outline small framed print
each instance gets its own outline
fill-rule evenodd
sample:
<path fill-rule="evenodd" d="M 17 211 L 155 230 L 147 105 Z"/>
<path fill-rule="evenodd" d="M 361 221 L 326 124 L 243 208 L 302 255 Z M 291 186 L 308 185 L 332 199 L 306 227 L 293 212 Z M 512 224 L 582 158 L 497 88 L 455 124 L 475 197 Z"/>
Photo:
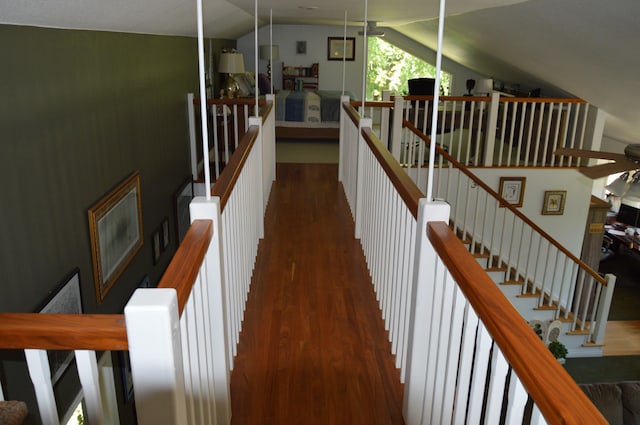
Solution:
<path fill-rule="evenodd" d="M 158 262 L 162 251 L 161 244 L 161 234 L 160 229 L 152 234 L 152 253 L 153 263 L 155 266 Z"/>
<path fill-rule="evenodd" d="M 523 203 L 526 179 L 525 177 L 501 177 L 500 179 L 499 194 L 506 202 L 515 207 L 522 207 Z"/>
<path fill-rule="evenodd" d="M 307 50 L 307 45 L 306 41 L 297 41 L 296 44 L 296 54 L 306 54 Z"/>
<path fill-rule="evenodd" d="M 556 190 L 558 191 L 545 191 L 542 211 L 542 215 L 562 215 L 564 211 L 565 200 L 567 191 Z"/>
<path fill-rule="evenodd" d="M 328 37 L 328 60 L 340 60 L 355 61 L 355 37 L 346 37 L 346 39 L 342 37 Z"/>
<path fill-rule="evenodd" d="M 161 228 L 161 245 L 162 251 L 164 251 L 168 248 L 170 240 L 169 224 L 169 220 L 168 217 L 165 217 L 162 223 Z"/>

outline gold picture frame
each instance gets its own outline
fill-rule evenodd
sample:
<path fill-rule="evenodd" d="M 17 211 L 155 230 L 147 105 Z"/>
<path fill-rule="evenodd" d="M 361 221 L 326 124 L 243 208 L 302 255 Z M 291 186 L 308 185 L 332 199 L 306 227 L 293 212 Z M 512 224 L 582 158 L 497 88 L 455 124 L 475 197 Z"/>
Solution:
<path fill-rule="evenodd" d="M 330 61 L 344 60 L 349 61 L 355 61 L 355 37 L 346 37 L 346 41 L 344 37 L 328 37 L 328 46 L 327 59 Z"/>
<path fill-rule="evenodd" d="M 552 191 L 545 191 L 543 205 L 541 215 L 563 215 L 567 191 L 561 190 L 556 190 Z"/>
<path fill-rule="evenodd" d="M 507 202 L 514 207 L 522 207 L 526 182 L 526 177 L 500 177 L 499 192 L 500 196 Z"/>
<path fill-rule="evenodd" d="M 140 176 L 136 170 L 96 203 L 88 209 L 88 215 L 93 265 L 97 302 L 101 303 L 120 276 L 143 245 L 143 232 L 141 207 Z"/>

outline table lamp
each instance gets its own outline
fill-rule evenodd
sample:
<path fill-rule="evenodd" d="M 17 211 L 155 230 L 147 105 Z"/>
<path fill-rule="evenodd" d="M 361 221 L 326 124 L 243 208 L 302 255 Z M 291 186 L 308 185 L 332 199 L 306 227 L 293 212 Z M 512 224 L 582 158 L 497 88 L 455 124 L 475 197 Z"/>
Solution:
<path fill-rule="evenodd" d="M 279 45 L 261 45 L 259 48 L 259 59 L 268 61 L 267 70 L 267 74 L 270 81 L 271 81 L 271 73 L 272 61 L 279 58 Z"/>
<path fill-rule="evenodd" d="M 221 93 L 223 97 L 234 98 L 238 96 L 239 86 L 236 80 L 234 79 L 232 74 L 241 73 L 245 72 L 243 56 L 241 53 L 233 51 L 234 52 L 222 52 L 221 55 L 218 69 L 220 73 L 227 74 L 227 77 L 222 88 Z"/>

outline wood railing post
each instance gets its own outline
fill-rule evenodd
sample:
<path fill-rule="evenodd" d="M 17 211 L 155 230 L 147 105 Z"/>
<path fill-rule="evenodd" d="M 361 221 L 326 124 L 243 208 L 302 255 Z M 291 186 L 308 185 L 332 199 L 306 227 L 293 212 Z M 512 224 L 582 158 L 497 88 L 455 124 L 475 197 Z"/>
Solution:
<path fill-rule="evenodd" d="M 189 136 L 190 155 L 191 167 L 192 179 L 195 180 L 198 178 L 199 169 L 198 171 L 197 150 L 197 146 L 196 127 L 195 118 L 194 95 L 193 93 L 188 93 L 186 97 L 188 118 Z"/>
<path fill-rule="evenodd" d="M 164 423 L 183 424 L 187 423 L 183 364 L 181 346 L 181 337 L 176 290 L 165 288 L 136 289 L 125 308 L 125 318 L 134 387 L 138 424 L 160 424 Z"/>
<path fill-rule="evenodd" d="M 607 281 L 607 285 L 602 288 L 601 298 L 597 310 L 596 315 L 597 321 L 592 337 L 593 342 L 597 344 L 603 344 L 611 303 L 615 287 L 616 276 L 612 274 L 606 274 L 605 278 Z"/>
<path fill-rule="evenodd" d="M 433 293 L 435 286 L 435 268 L 437 257 L 437 253 L 427 238 L 427 222 L 432 221 L 449 221 L 450 207 L 447 203 L 438 201 L 429 203 L 426 198 L 421 198 L 419 205 L 416 233 L 416 244 L 413 277 L 413 281 L 409 298 L 411 300 L 407 347 L 407 355 L 403 411 L 406 424 L 421 423 L 423 403 L 425 396 L 425 381 L 426 377 L 428 353 L 433 347 L 429 347 L 429 338 Z"/>

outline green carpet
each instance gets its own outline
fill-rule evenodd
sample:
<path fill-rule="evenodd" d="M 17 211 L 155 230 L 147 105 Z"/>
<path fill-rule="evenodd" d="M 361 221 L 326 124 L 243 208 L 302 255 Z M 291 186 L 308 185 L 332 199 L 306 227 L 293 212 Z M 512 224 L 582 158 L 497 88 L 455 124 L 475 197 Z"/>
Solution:
<path fill-rule="evenodd" d="M 317 140 L 313 139 L 307 140 L 283 139 L 276 141 L 276 161 L 287 163 L 333 163 L 337 164 L 339 160 L 339 144 L 337 140 Z"/>

